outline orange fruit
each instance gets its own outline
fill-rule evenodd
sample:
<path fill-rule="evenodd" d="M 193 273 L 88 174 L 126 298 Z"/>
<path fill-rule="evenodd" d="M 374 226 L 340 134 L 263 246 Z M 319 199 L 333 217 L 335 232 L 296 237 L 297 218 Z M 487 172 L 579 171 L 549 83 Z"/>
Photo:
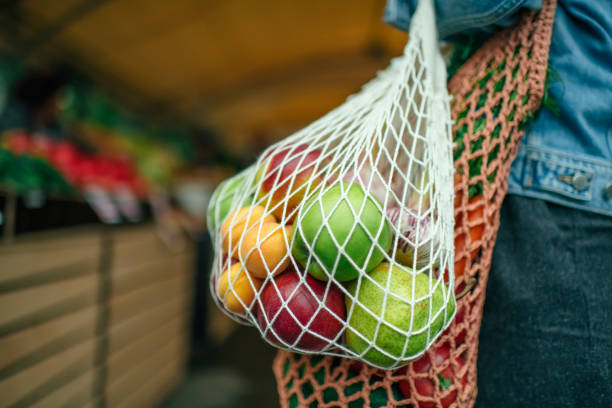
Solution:
<path fill-rule="evenodd" d="M 224 253 L 230 253 L 233 255 L 241 239 L 256 223 L 263 222 L 275 222 L 276 220 L 272 214 L 266 214 L 265 208 L 261 206 L 246 206 L 229 214 L 224 221 L 221 227 L 221 232 L 223 239 L 222 248 Z"/>
<path fill-rule="evenodd" d="M 245 234 L 241 242 L 238 256 L 240 260 L 245 266 L 249 273 L 256 277 L 263 279 L 269 274 L 276 275 L 283 271 L 288 267 L 290 260 L 288 255 L 290 231 L 288 231 L 279 224 L 275 222 L 264 222 L 264 223 L 256 225 Z"/>
<path fill-rule="evenodd" d="M 223 272 L 217 283 L 217 294 L 224 304 L 227 309 L 236 313 L 244 313 L 252 303 L 257 292 L 264 281 L 248 275 L 246 271 L 240 263 L 236 263 Z"/>

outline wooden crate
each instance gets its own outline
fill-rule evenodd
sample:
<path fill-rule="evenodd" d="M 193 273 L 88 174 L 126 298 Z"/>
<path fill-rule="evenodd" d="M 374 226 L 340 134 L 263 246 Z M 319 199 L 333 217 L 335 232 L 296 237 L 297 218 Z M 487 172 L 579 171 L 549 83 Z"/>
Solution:
<path fill-rule="evenodd" d="M 172 252 L 158 239 L 152 224 L 135 227 L 92 228 L 76 229 L 20 237 L 13 243 L 0 246 L 0 407 L 19 406 L 53 407 L 68 406 L 155 406 L 182 377 L 188 353 L 188 340 L 193 278 L 193 250 Z"/>
<path fill-rule="evenodd" d="M 22 406 L 49 401 L 45 406 L 60 406 L 62 401 L 78 401 L 87 402 L 92 399 L 91 385 L 96 379 L 92 375 L 89 387 L 78 380 L 85 374 L 93 371 L 97 354 L 102 346 L 98 332 L 102 312 L 100 260 L 102 252 L 102 240 L 98 230 L 86 229 L 68 233 L 36 234 L 0 247 L 0 351 L 0 406 Z M 74 381 L 84 386 L 83 390 L 74 390 Z"/>
<path fill-rule="evenodd" d="M 110 279 L 108 325 L 109 329 L 107 357 L 108 365 L 105 392 L 108 406 L 146 406 L 162 397 L 180 380 L 188 350 L 186 335 L 190 316 L 188 312 L 192 296 L 193 268 L 193 255 L 190 251 L 170 252 L 149 229 L 134 228 L 114 240 L 112 249 L 113 259 Z"/>

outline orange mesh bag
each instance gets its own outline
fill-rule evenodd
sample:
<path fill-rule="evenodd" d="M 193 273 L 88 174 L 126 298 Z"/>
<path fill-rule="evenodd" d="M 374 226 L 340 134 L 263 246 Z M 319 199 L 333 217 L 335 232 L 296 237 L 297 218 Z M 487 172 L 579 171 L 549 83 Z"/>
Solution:
<path fill-rule="evenodd" d="M 500 208 L 507 190 L 507 178 L 521 138 L 540 105 L 545 89 L 548 55 L 556 1 L 545 1 L 540 12 L 526 12 L 516 25 L 499 32 L 484 44 L 458 71 L 447 84 L 452 97 L 451 110 L 453 120 L 455 179 L 455 288 L 458 299 L 455 320 L 424 355 L 407 366 L 394 370 L 383 370 L 341 357 L 297 354 L 279 350 L 273 365 L 282 407 L 414 407 L 424 408 L 469 407 L 474 405 L 477 393 L 476 368 L 479 334 L 488 275 L 499 223 Z"/>

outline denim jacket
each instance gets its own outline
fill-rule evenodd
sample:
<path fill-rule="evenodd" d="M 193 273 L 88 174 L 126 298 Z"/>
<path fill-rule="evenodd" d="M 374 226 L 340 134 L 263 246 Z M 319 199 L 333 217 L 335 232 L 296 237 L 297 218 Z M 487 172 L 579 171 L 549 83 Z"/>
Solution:
<path fill-rule="evenodd" d="M 552 81 L 548 91 L 559 107 L 559 115 L 543 108 L 524 137 L 510 172 L 508 193 L 541 199 L 567 206 L 612 216 L 612 3 L 608 0 L 558 0 L 552 34 L 549 63 L 559 77 L 558 81 Z M 541 7 L 542 0 L 435 0 L 440 39 L 449 39 L 460 34 L 485 35 L 515 22 L 520 11 L 525 8 L 537 9 Z M 407 32 L 411 17 L 416 8 L 417 0 L 388 0 L 383 19 L 390 24 Z"/>

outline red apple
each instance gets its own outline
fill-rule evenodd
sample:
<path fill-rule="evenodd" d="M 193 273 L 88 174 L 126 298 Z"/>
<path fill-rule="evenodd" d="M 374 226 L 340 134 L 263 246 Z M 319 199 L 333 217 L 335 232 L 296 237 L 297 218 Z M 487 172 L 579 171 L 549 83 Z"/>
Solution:
<path fill-rule="evenodd" d="M 259 171 L 264 173 L 257 178 L 263 178 L 259 195 L 260 198 L 267 198 L 265 205 L 279 220 L 283 219 L 290 223 L 294 220 L 297 214 L 296 209 L 306 196 L 317 189 L 323 180 L 320 176 L 313 176 L 314 171 L 320 168 L 318 162 L 322 153 L 320 149 L 308 150 L 308 146 L 302 145 L 295 147 L 289 147 L 274 153 L 265 161 L 264 167 Z"/>
<path fill-rule="evenodd" d="M 460 379 L 455 376 L 455 367 L 449 363 L 447 367 L 438 374 L 440 392 L 443 396 L 440 400 L 440 404 L 442 408 L 446 408 L 456 401 L 458 392 L 459 385 L 463 389 L 467 382 L 467 375 Z M 432 379 L 419 377 L 413 379 L 417 393 L 416 398 L 418 408 L 436 408 L 440 406 L 431 400 L 435 394 L 435 383 Z M 413 370 L 417 374 L 425 374 L 429 372 L 431 367 L 431 360 L 428 352 L 419 359 L 412 363 Z M 435 360 L 435 367 L 439 366 L 446 362 L 450 359 L 450 349 L 444 346 L 440 346 L 434 350 Z M 403 380 L 399 382 L 399 387 L 402 393 L 406 398 L 410 398 L 411 394 L 410 384 L 408 380 Z M 465 364 L 461 357 L 456 357 L 455 361 L 458 372 Z M 443 390 L 455 385 L 455 389 L 447 393 Z M 403 369 L 403 373 L 408 373 L 408 367 Z"/>
<path fill-rule="evenodd" d="M 359 361 L 355 361 L 349 366 L 349 370 L 354 373 L 357 374 L 361 373 L 361 372 L 365 366 L 364 363 L 363 363 Z"/>
<path fill-rule="evenodd" d="M 372 366 L 367 365 L 367 364 L 360 361 L 353 361 L 349 367 L 350 371 L 355 374 L 363 374 L 372 378 L 376 379 L 380 379 L 384 378 L 384 370 L 379 369 Z"/>
<path fill-rule="evenodd" d="M 290 346 L 311 351 L 320 351 L 336 338 L 344 326 L 345 312 L 344 298 L 341 290 L 332 283 L 319 281 L 307 274 L 297 272 L 292 268 L 266 283 L 261 292 L 261 302 L 264 308 L 258 307 L 257 317 L 260 328 L 264 330 L 267 338 L 271 341 L 277 343 L 284 343 Z"/>
<path fill-rule="evenodd" d="M 455 318 L 455 324 L 459 325 L 460 324 L 465 320 L 466 306 L 464 305 L 460 307 Z M 462 344 L 465 340 L 467 333 L 467 328 L 464 328 L 463 330 L 459 332 L 455 338 L 455 344 L 458 345 Z"/>

